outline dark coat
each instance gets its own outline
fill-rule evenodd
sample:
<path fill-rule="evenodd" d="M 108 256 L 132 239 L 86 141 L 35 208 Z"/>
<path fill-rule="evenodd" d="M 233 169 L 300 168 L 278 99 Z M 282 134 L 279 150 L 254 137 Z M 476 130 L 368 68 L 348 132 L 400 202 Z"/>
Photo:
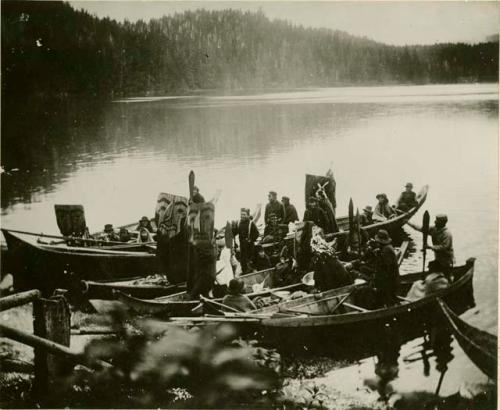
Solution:
<path fill-rule="evenodd" d="M 278 223 L 282 223 L 280 222 L 283 221 L 284 214 L 284 210 L 282 205 L 279 201 L 275 201 L 267 204 L 265 209 L 265 213 L 264 220 L 265 218 L 265 223 L 267 226 L 270 222 L 271 215 L 274 214 L 276 215 L 278 219 Z"/>
<path fill-rule="evenodd" d="M 383 246 L 379 251 L 376 258 L 375 268 L 374 285 L 380 295 L 381 303 L 391 304 L 397 301 L 396 295 L 400 284 L 399 267 L 396 253 L 392 245 L 388 244 Z"/>
<path fill-rule="evenodd" d="M 290 204 L 288 205 L 283 205 L 284 212 L 284 216 L 283 223 L 288 225 L 291 222 L 299 221 L 298 214 L 294 205 Z"/>
<path fill-rule="evenodd" d="M 354 283 L 354 280 L 352 276 L 344 267 L 338 259 L 330 256 L 323 255 L 313 257 L 313 263 L 315 286 L 318 289 L 323 292 L 331 289 L 335 289 L 340 287 L 349 285 Z"/>
<path fill-rule="evenodd" d="M 321 208 L 317 207 L 315 208 L 310 208 L 305 210 L 303 221 L 310 221 L 314 223 L 316 225 L 324 230 L 327 229 L 328 225 L 328 221 L 327 217 L 325 213 Z"/>
<path fill-rule="evenodd" d="M 397 208 L 403 211 L 407 211 L 414 207 L 418 205 L 418 203 L 416 197 L 416 193 L 412 191 L 408 192 L 404 191 L 405 192 L 402 192 L 397 202 Z"/>

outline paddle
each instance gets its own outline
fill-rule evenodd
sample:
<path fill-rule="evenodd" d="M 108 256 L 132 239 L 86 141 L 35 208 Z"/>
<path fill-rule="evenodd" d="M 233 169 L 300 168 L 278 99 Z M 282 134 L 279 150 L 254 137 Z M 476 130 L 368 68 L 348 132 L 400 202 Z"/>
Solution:
<path fill-rule="evenodd" d="M 362 255 L 362 253 L 361 255 L 362 247 L 361 227 L 361 224 L 359 210 L 357 207 L 356 212 L 356 219 L 355 217 L 356 223 L 356 231 L 358 239 L 358 255 L 360 259 Z"/>
<path fill-rule="evenodd" d="M 229 221 L 227 221 L 224 232 L 225 236 L 225 247 L 231 249 L 232 249 L 233 245 L 233 234 L 231 224 Z"/>
<path fill-rule="evenodd" d="M 193 200 L 194 192 L 195 180 L 195 176 L 194 171 L 191 170 L 189 174 L 189 198 L 191 202 Z"/>
<path fill-rule="evenodd" d="M 429 234 L 430 216 L 427 210 L 424 212 L 423 219 L 422 227 L 423 239 L 423 265 L 422 276 L 425 276 L 426 256 L 428 236 Z"/>

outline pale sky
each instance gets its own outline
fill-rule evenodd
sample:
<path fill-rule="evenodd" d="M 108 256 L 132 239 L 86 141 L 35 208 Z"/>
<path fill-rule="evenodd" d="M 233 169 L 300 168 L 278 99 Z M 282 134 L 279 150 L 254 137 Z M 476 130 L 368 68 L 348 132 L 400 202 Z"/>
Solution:
<path fill-rule="evenodd" d="M 125 1 L 121 0 L 101 1 L 87 1 L 69 1 L 77 9 L 83 8 L 100 17 L 108 16 L 119 21 L 126 19 L 133 21 L 140 19 L 146 20 L 188 10 L 203 8 L 210 10 L 216 10 L 229 8 L 256 11 L 261 8 L 266 16 L 272 19 L 279 18 L 310 27 L 321 27 L 342 30 L 355 35 L 364 36 L 384 43 L 397 45 L 412 44 L 432 44 L 438 42 L 480 42 L 485 40 L 487 36 L 497 33 L 500 26 L 500 3 L 495 1 L 487 2 L 472 1 L 466 2 L 444 1 L 372 2 L 357 2 L 317 1 L 313 2 L 293 1 L 163 1 L 156 0 L 142 1 Z"/>

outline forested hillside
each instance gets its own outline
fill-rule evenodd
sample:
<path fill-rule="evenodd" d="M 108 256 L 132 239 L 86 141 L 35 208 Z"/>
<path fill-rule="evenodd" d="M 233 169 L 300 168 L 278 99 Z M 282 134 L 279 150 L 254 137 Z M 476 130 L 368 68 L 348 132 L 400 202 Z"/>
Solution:
<path fill-rule="evenodd" d="M 489 42 L 475 45 L 457 44 L 399 47 L 386 45 L 333 30 L 304 28 L 284 21 L 270 21 L 264 14 L 231 10 L 217 11 L 198 10 L 152 20 L 120 23 L 109 19 L 100 19 L 61 2 L 40 2 L 2 1 L 2 97 L 34 95 L 49 96 L 86 95 L 108 98 L 121 96 L 162 94 L 199 89 L 240 89 L 270 87 L 291 87 L 399 83 L 444 83 L 474 81 L 498 81 L 498 42 Z"/>

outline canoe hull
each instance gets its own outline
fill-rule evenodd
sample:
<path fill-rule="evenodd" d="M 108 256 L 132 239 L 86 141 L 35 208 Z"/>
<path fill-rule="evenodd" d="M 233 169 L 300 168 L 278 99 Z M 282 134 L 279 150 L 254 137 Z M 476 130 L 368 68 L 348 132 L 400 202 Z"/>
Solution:
<path fill-rule="evenodd" d="M 497 374 L 497 337 L 474 327 L 461 320 L 453 310 L 446 304 L 444 300 L 440 300 L 439 304 L 450 331 L 451 331 L 461 347 L 472 362 L 486 375 L 491 379 L 496 380 Z"/>
<path fill-rule="evenodd" d="M 439 316 L 436 304 L 437 297 L 441 297 L 458 315 L 475 306 L 473 295 L 472 280 L 474 267 L 472 262 L 454 269 L 460 277 L 448 288 L 414 302 L 401 304 L 393 308 L 373 310 L 361 313 L 353 313 L 338 315 L 332 315 L 272 318 L 264 320 L 260 323 L 246 328 L 245 332 L 250 331 L 258 333 L 262 339 L 284 351 L 326 353 L 337 353 L 344 355 L 356 345 L 356 350 L 368 351 L 380 341 L 386 333 L 388 328 L 395 332 L 404 340 L 410 340 L 421 335 L 424 329 L 437 323 Z M 407 290 L 411 286 L 411 282 L 407 282 Z"/>
<path fill-rule="evenodd" d="M 77 280 L 109 280 L 142 276 L 160 273 L 160 267 L 155 255 L 145 252 L 101 251 L 91 248 L 79 248 L 74 250 L 69 247 L 61 245 L 55 246 L 37 244 L 33 241 L 26 240 L 23 236 L 12 233 L 7 230 L 2 230 L 8 245 L 8 249 L 12 266 L 15 289 L 20 290 L 38 288 L 45 292 L 50 293 L 54 288 L 67 286 L 69 282 L 73 283 Z"/>

